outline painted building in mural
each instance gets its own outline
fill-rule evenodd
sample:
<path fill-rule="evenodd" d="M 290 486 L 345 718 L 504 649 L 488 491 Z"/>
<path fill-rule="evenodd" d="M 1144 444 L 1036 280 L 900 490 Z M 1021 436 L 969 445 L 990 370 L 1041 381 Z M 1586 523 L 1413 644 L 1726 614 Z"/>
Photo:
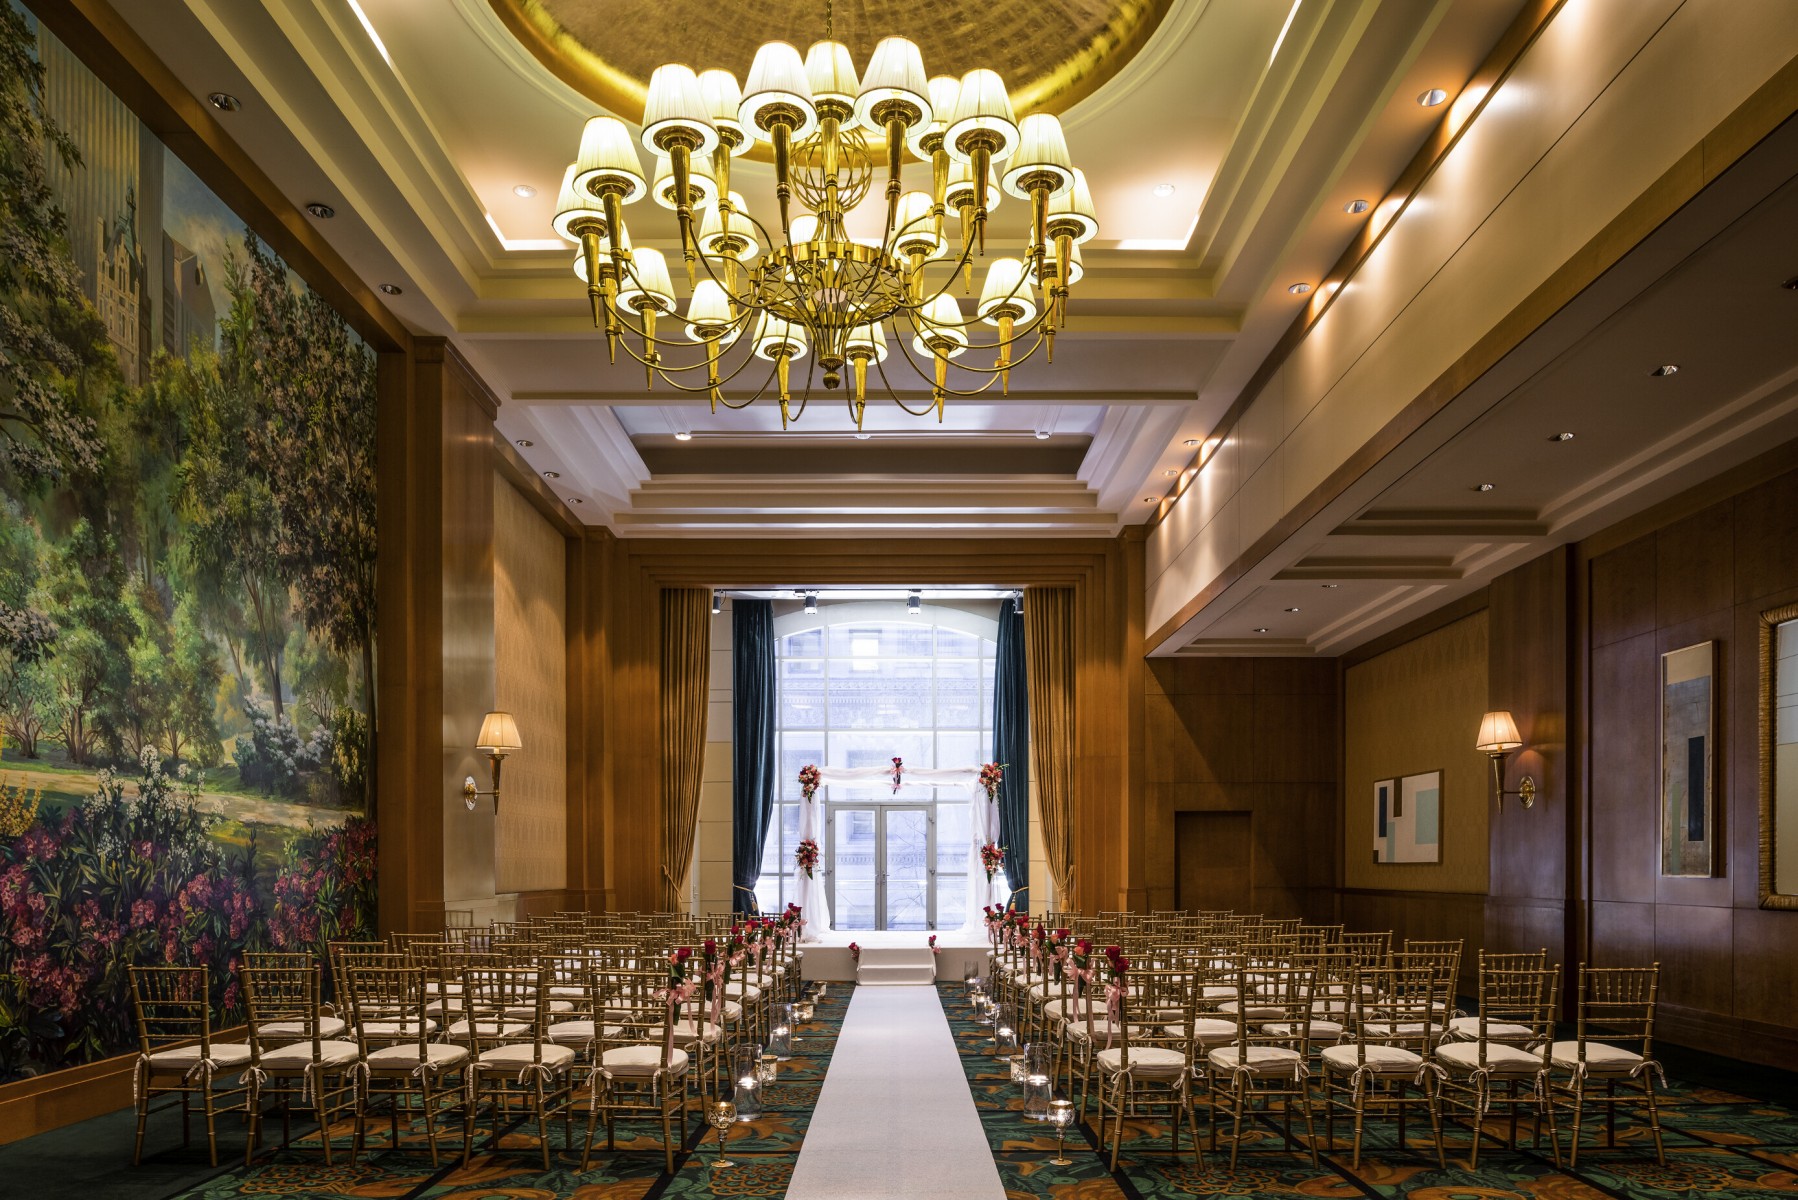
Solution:
<path fill-rule="evenodd" d="M 0 92 L 26 103 L 0 106 L 7 169 L 0 172 L 0 234 L 48 264 L 38 277 L 0 269 L 0 305 L 32 338 L 6 350 L 11 416 L 0 418 L 0 1080 L 86 1062 L 132 1048 L 128 970 L 133 964 L 208 964 L 220 1021 L 242 1016 L 236 976 L 245 951 L 310 949 L 368 935 L 373 919 L 374 358 L 368 347 L 17 0 L 0 5 Z"/>

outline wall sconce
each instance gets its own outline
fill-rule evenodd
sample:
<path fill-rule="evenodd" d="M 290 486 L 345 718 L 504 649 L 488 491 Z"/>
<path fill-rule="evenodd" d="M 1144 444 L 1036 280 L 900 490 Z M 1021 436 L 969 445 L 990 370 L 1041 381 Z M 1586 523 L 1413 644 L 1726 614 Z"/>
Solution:
<path fill-rule="evenodd" d="M 507 712 L 489 712 L 484 717 L 476 747 L 477 751 L 485 753 L 490 761 L 492 788 L 487 791 L 479 790 L 473 774 L 465 777 L 462 792 L 466 807 L 472 811 L 477 797 L 487 795 L 493 797 L 494 811 L 497 815 L 502 762 L 509 753 L 523 748 L 514 718 Z"/>
<path fill-rule="evenodd" d="M 1495 799 L 1501 809 L 1504 796 L 1515 795 L 1525 809 L 1532 807 L 1537 789 L 1533 776 L 1526 775 L 1522 777 L 1516 790 L 1508 792 L 1503 786 L 1503 765 L 1510 754 L 1522 746 L 1517 726 L 1510 711 L 1487 712 L 1482 720 L 1475 748 L 1488 755 L 1492 763 Z"/>

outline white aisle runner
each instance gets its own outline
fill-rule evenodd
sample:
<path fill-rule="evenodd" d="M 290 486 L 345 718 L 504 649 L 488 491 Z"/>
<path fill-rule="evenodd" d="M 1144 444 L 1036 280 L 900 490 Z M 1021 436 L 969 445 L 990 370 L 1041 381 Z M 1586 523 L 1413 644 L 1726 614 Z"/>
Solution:
<path fill-rule="evenodd" d="M 888 986 L 858 988 L 852 997 L 787 1193 L 787 1200 L 1001 1200 L 1004 1192 L 954 1043 L 934 986 Z"/>

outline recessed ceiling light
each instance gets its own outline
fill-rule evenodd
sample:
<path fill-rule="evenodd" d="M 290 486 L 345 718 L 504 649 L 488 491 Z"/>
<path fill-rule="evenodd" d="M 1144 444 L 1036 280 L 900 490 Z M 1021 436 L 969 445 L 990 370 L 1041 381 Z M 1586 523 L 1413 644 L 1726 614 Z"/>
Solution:
<path fill-rule="evenodd" d="M 1290 285 L 1288 288 L 1289 293 L 1296 295 L 1303 295 L 1312 291 L 1312 285 L 1306 282 L 1301 282 Z"/>
<path fill-rule="evenodd" d="M 1034 436 L 1036 440 L 1048 440 L 1052 435 L 1051 431 L 1046 429 L 1039 429 L 1034 431 Z"/>
<path fill-rule="evenodd" d="M 584 503 L 583 499 L 579 497 L 574 497 L 572 496 L 567 498 L 569 503 L 577 505 Z"/>
<path fill-rule="evenodd" d="M 691 431 L 678 431 L 673 434 L 675 440 L 684 442 L 691 440 L 692 436 Z"/>
<path fill-rule="evenodd" d="M 1358 198 L 1345 203 L 1344 208 L 1345 212 L 1352 215 L 1358 215 L 1365 212 L 1370 208 L 1370 204 L 1367 200 Z"/>
<path fill-rule="evenodd" d="M 1431 88 L 1419 94 L 1416 102 L 1422 107 L 1433 107 L 1442 104 L 1448 97 L 1448 93 L 1440 88 Z"/>
<path fill-rule="evenodd" d="M 515 444 L 523 448 L 531 448 L 535 443 L 530 439 L 517 439 Z"/>
<path fill-rule="evenodd" d="M 1300 612 L 1300 607 L 1287 607 L 1284 611 L 1288 613 L 1296 613 Z"/>
<path fill-rule="evenodd" d="M 1798 291 L 1798 276 L 1794 276 L 1782 282 L 1781 287 L 1787 290 Z"/>
<path fill-rule="evenodd" d="M 1175 185 L 1168 183 L 1157 184 L 1153 189 L 1153 193 L 1156 197 L 1163 198 L 1171 197 L 1176 191 Z"/>
<path fill-rule="evenodd" d="M 1475 492 L 1486 493 L 1495 489 L 1495 485 L 1491 483 L 1480 483 L 1474 487 Z"/>
<path fill-rule="evenodd" d="M 1268 627 L 1257 627 L 1252 631 L 1259 634 L 1263 634 L 1268 632 Z"/>
<path fill-rule="evenodd" d="M 1677 364 L 1664 364 L 1653 369 L 1649 374 L 1653 377 L 1669 377 L 1677 374 L 1680 369 Z"/>
<path fill-rule="evenodd" d="M 395 296 L 402 294 L 403 290 L 401 286 L 390 283 L 382 283 L 378 285 L 379 290 L 386 295 Z"/>
<path fill-rule="evenodd" d="M 556 479 L 560 478 L 560 473 L 557 471 L 551 470 L 547 470 L 543 472 L 543 477 L 550 479 Z"/>
<path fill-rule="evenodd" d="M 1340 585 L 1335 583 L 1325 583 L 1320 586 L 1326 589 L 1336 589 L 1340 587 Z"/>
<path fill-rule="evenodd" d="M 512 189 L 513 193 L 520 198 L 527 199 L 533 198 L 537 194 L 537 190 L 534 186 L 524 183 L 516 184 Z"/>
<path fill-rule="evenodd" d="M 331 219 L 336 215 L 333 207 L 322 202 L 307 202 L 304 207 L 306 211 L 316 218 L 321 219 Z"/>
<path fill-rule="evenodd" d="M 1572 432 L 1568 432 L 1564 431 L 1553 435 L 1550 440 L 1558 443 L 1572 441 L 1576 435 Z"/>
<path fill-rule="evenodd" d="M 863 431 L 853 434 L 855 440 L 870 440 L 872 435 L 869 432 Z"/>
<path fill-rule="evenodd" d="M 1164 475 L 1168 477 L 1175 477 L 1178 473 L 1178 469 L 1164 469 Z"/>
<path fill-rule="evenodd" d="M 221 91 L 208 94 L 207 99 L 209 104 L 217 110 L 224 112 L 235 112 L 241 110 L 241 103 L 234 95 Z"/>
<path fill-rule="evenodd" d="M 1152 496 L 1142 498 L 1144 504 L 1154 504 L 1157 502 L 1157 498 Z"/>
<path fill-rule="evenodd" d="M 1184 440 L 1183 445 L 1189 448 L 1197 447 L 1200 443 L 1200 440 L 1196 438 L 1189 438 Z"/>

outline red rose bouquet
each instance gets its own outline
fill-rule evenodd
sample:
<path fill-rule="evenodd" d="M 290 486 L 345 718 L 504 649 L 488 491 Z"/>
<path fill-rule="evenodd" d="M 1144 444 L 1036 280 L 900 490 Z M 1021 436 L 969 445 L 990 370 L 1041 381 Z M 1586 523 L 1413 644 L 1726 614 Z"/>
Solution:
<path fill-rule="evenodd" d="M 988 882 L 992 882 L 995 874 L 1004 864 L 1005 853 L 1004 849 L 993 842 L 989 841 L 980 848 L 980 857 Z"/>
<path fill-rule="evenodd" d="M 800 841 L 795 851 L 795 859 L 797 867 L 808 879 L 813 877 L 815 869 L 818 863 L 820 852 L 818 844 L 814 839 L 807 838 Z"/>
<path fill-rule="evenodd" d="M 820 775 L 819 768 L 813 764 L 807 764 L 799 771 L 798 780 L 801 785 L 803 799 L 807 802 L 812 801 L 820 785 Z"/>
<path fill-rule="evenodd" d="M 852 960 L 858 964 L 861 950 L 858 944 L 852 941 L 848 948 L 852 956 Z"/>
<path fill-rule="evenodd" d="M 998 791 L 1001 785 L 1005 768 L 997 762 L 990 762 L 982 766 L 979 774 L 978 781 L 986 793 L 989 802 L 996 800 Z"/>
<path fill-rule="evenodd" d="M 891 759 L 892 765 L 891 775 L 893 782 L 893 791 L 896 795 L 902 785 L 903 765 L 901 757 L 895 756 Z"/>

